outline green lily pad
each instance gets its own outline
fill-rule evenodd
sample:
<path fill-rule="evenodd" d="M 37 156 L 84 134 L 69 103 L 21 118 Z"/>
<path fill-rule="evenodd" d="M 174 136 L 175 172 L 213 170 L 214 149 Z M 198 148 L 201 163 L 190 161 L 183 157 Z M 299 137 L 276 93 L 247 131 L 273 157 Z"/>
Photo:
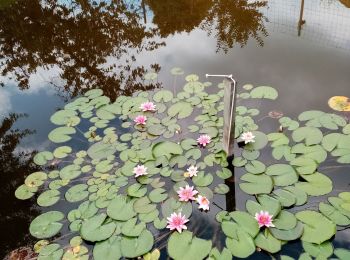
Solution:
<path fill-rule="evenodd" d="M 78 184 L 74 186 L 73 186 L 67 190 L 66 194 L 65 192 L 65 197 L 67 201 L 72 202 L 70 203 L 77 202 L 83 200 L 88 197 L 89 193 L 89 191 L 87 191 L 88 187 L 88 185 L 84 184 Z"/>
<path fill-rule="evenodd" d="M 318 144 L 322 141 L 323 137 L 323 135 L 321 131 L 317 128 L 313 127 L 301 127 L 293 131 L 292 137 L 295 142 L 300 142 L 304 140 L 305 140 L 305 144 L 308 146 Z"/>
<path fill-rule="evenodd" d="M 154 101 L 159 102 L 168 102 L 172 100 L 173 98 L 173 93 L 171 91 L 167 90 L 162 90 L 155 93 L 153 97 Z"/>
<path fill-rule="evenodd" d="M 269 166 L 266 170 L 265 174 L 271 176 L 272 176 L 274 184 L 277 186 L 288 186 L 293 184 L 297 182 L 299 177 L 293 167 L 287 164 L 276 164 Z"/>
<path fill-rule="evenodd" d="M 254 88 L 250 93 L 250 97 L 253 98 L 262 98 L 274 100 L 277 99 L 278 95 L 278 93 L 274 88 L 267 86 L 261 86 Z"/>
<path fill-rule="evenodd" d="M 152 153 L 155 159 L 161 156 L 165 156 L 169 159 L 170 159 L 172 155 L 181 155 L 183 152 L 183 148 L 182 150 L 181 146 L 176 143 L 168 141 L 163 141 L 165 142 L 160 142 L 155 144 L 152 149 Z"/>
<path fill-rule="evenodd" d="M 38 187 L 29 187 L 25 184 L 23 184 L 17 188 L 15 192 L 15 196 L 17 199 L 24 200 L 28 199 L 34 196 L 38 189 Z"/>
<path fill-rule="evenodd" d="M 246 181 L 244 183 L 240 183 L 239 186 L 245 193 L 253 195 L 256 194 L 267 194 L 271 192 L 273 188 L 273 183 L 272 178 L 264 174 L 258 175 L 247 173 L 248 174 L 244 174 L 241 178 L 242 181 Z"/>
<path fill-rule="evenodd" d="M 312 196 L 319 196 L 327 194 L 331 192 L 333 187 L 332 182 L 327 176 L 317 172 L 316 173 L 309 175 L 301 175 L 301 177 L 307 182 L 299 182 L 295 184 L 295 187 L 304 191 L 309 195 Z"/>
<path fill-rule="evenodd" d="M 39 239 L 48 238 L 49 238 L 57 234 L 61 229 L 63 225 L 63 224 L 58 222 L 64 218 L 64 214 L 58 211 L 50 211 L 37 216 L 31 223 L 29 229 L 31 235 Z"/>
<path fill-rule="evenodd" d="M 87 153 L 91 159 L 95 159 L 100 160 L 106 158 L 110 155 L 113 155 L 116 151 L 116 147 L 113 145 L 108 143 L 98 142 L 89 147 L 89 148 L 87 151 Z"/>
<path fill-rule="evenodd" d="M 168 195 L 166 192 L 166 190 L 162 188 L 158 188 L 153 190 L 148 194 L 149 198 L 152 202 L 157 203 L 161 202 L 167 199 Z"/>
<path fill-rule="evenodd" d="M 136 224 L 137 220 L 137 218 L 131 218 L 133 219 L 129 219 L 123 226 L 121 232 L 125 235 L 129 237 L 138 237 L 141 233 L 146 227 L 146 224 L 143 222 Z"/>
<path fill-rule="evenodd" d="M 304 231 L 301 240 L 304 241 L 317 244 L 320 244 L 329 239 L 336 233 L 336 225 L 328 219 L 321 214 L 314 211 L 307 210 L 296 213 L 296 218 L 301 221 L 304 225 Z"/>
<path fill-rule="evenodd" d="M 38 258 L 38 260 L 61 260 L 61 258 L 63 254 L 64 251 L 63 250 L 59 244 L 53 243 L 55 244 L 50 244 L 44 247 L 40 251 Z"/>
<path fill-rule="evenodd" d="M 337 225 L 341 226 L 345 226 L 350 225 L 350 220 L 344 215 L 334 207 L 328 204 L 321 202 L 319 205 L 319 210 L 320 212 L 334 223 Z"/>
<path fill-rule="evenodd" d="M 243 230 L 238 229 L 237 232 L 237 239 L 232 238 L 228 237 L 226 239 L 226 247 L 229 249 L 233 256 L 241 258 L 246 258 L 254 253 L 256 249 L 255 244 L 253 239 L 248 233 Z"/>
<path fill-rule="evenodd" d="M 332 242 L 327 241 L 321 244 L 315 244 L 304 241 L 302 241 L 302 244 L 305 251 L 306 252 L 310 255 L 318 259 L 321 258 L 327 259 L 331 256 L 333 255 L 333 247 L 331 243 Z"/>
<path fill-rule="evenodd" d="M 287 230 L 280 229 L 276 228 L 269 228 L 270 231 L 273 236 L 278 239 L 284 241 L 292 241 L 297 239 L 301 237 L 303 233 L 303 224 L 299 221 L 298 221 L 295 227 L 291 229 Z"/>
<path fill-rule="evenodd" d="M 45 165 L 48 161 L 53 159 L 54 157 L 52 153 L 48 151 L 43 151 L 38 153 L 34 156 L 33 160 L 35 164 L 40 166 Z"/>
<path fill-rule="evenodd" d="M 193 111 L 193 108 L 191 104 L 186 102 L 181 101 L 179 102 L 178 102 L 169 107 L 168 111 L 168 115 L 172 117 L 178 116 L 178 119 L 182 119 L 187 117 L 191 115 Z"/>
<path fill-rule="evenodd" d="M 112 236 L 107 240 L 99 242 L 96 243 L 93 250 L 93 256 L 95 260 L 113 260 L 122 258 L 121 249 L 121 245 L 120 238 L 115 236 Z"/>
<path fill-rule="evenodd" d="M 192 232 L 187 231 L 183 231 L 182 233 L 175 232 L 169 237 L 167 248 L 169 256 L 175 260 L 198 260 L 206 258 L 210 251 L 212 246 L 212 241 L 208 240 L 201 239 L 193 236 Z"/>
<path fill-rule="evenodd" d="M 196 177 L 195 175 L 192 179 L 193 183 L 197 186 L 203 187 L 208 186 L 212 183 L 214 178 L 213 177 L 210 173 L 206 174 L 202 171 L 198 173 Z"/>
<path fill-rule="evenodd" d="M 255 245 L 260 248 L 268 252 L 272 253 L 276 253 L 280 251 L 281 250 L 281 246 L 282 244 L 280 240 L 275 238 L 269 231 L 265 232 L 260 232 L 255 239 Z"/>
<path fill-rule="evenodd" d="M 124 236 L 121 241 L 121 247 L 122 255 L 127 258 L 135 258 L 144 254 L 148 252 L 152 249 L 154 243 L 154 239 L 152 234 L 151 232 L 147 230 L 143 230 L 139 236 L 137 237 L 128 237 Z"/>
<path fill-rule="evenodd" d="M 112 218 L 119 221 L 126 221 L 132 218 L 136 215 L 136 213 L 133 208 L 133 202 L 131 201 L 128 202 L 125 196 L 119 195 L 116 198 L 111 201 L 107 208 L 107 215 Z"/>
<path fill-rule="evenodd" d="M 105 213 L 101 213 L 83 221 L 81 226 L 80 233 L 82 238 L 88 241 L 94 242 L 99 241 L 101 241 L 107 239 L 112 236 L 115 230 L 116 226 L 117 225 L 113 222 L 105 222 L 107 216 Z"/>
<path fill-rule="evenodd" d="M 76 133 L 76 131 L 73 127 L 69 127 L 65 126 L 63 127 L 59 127 L 53 130 L 49 133 L 48 137 L 50 140 L 51 141 L 55 143 L 61 143 L 69 141 L 72 137 L 70 136 Z"/>
<path fill-rule="evenodd" d="M 58 202 L 60 198 L 60 192 L 57 190 L 48 190 L 44 192 L 38 197 L 37 202 L 39 206 L 46 207 L 51 206 Z"/>

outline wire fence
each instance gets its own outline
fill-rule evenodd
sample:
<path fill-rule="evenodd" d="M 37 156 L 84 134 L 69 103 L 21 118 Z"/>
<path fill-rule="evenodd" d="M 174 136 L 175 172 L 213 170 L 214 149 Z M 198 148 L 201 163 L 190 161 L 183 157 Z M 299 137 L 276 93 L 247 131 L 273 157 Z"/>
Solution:
<path fill-rule="evenodd" d="M 270 31 L 277 32 L 296 36 L 322 46 L 338 48 L 345 50 L 350 50 L 350 0 L 268 0 L 268 6 L 264 11 L 268 21 Z"/>

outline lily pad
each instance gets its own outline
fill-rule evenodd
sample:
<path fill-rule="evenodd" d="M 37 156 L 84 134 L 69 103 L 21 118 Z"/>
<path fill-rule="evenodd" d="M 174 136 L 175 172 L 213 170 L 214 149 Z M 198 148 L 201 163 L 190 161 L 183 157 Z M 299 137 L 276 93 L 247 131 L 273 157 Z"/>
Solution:
<path fill-rule="evenodd" d="M 50 211 L 37 216 L 31 223 L 29 229 L 31 235 L 39 239 L 48 238 L 49 238 L 57 234 L 61 229 L 63 225 L 63 224 L 58 222 L 64 218 L 64 214 L 58 211 Z"/>
<path fill-rule="evenodd" d="M 88 219 L 83 221 L 80 229 L 81 235 L 82 238 L 88 241 L 95 242 L 104 240 L 108 238 L 113 234 L 116 227 L 116 224 L 113 222 L 105 222 L 107 216 L 104 212 L 100 214 L 92 217 Z"/>

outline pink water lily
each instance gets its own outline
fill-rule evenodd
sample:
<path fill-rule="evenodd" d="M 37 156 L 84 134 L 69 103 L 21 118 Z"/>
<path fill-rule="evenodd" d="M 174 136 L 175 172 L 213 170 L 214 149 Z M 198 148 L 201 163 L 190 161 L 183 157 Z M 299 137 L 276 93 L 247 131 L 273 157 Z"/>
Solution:
<path fill-rule="evenodd" d="M 201 136 L 197 139 L 197 143 L 202 146 L 204 147 L 211 142 L 211 137 L 208 135 L 199 135 Z"/>
<path fill-rule="evenodd" d="M 184 216 L 182 216 L 180 211 L 178 214 L 174 212 L 174 213 L 171 214 L 170 217 L 167 218 L 167 228 L 171 229 L 169 230 L 174 230 L 176 229 L 180 234 L 182 231 L 187 229 L 187 227 L 185 224 L 189 221 L 184 214 Z"/>
<path fill-rule="evenodd" d="M 155 111 L 156 109 L 156 104 L 155 106 L 153 102 L 144 102 L 146 103 L 142 103 L 140 107 L 141 110 L 145 112 L 148 111 Z"/>
<path fill-rule="evenodd" d="M 187 170 L 189 178 L 190 177 L 197 176 L 198 170 L 199 169 L 195 166 L 191 165 Z"/>
<path fill-rule="evenodd" d="M 196 199 L 196 200 L 199 205 L 199 207 L 197 208 L 201 209 L 206 210 L 204 211 L 209 210 L 209 206 L 210 202 L 209 201 L 205 196 L 199 195 L 198 196 Z"/>
<path fill-rule="evenodd" d="M 246 144 L 255 142 L 255 137 L 252 132 L 245 132 L 243 133 L 242 134 L 240 138 L 244 141 L 245 145 Z"/>
<path fill-rule="evenodd" d="M 199 193 L 198 192 L 196 189 L 195 191 L 193 186 L 186 185 L 186 187 L 185 188 L 181 187 L 180 188 L 177 192 L 179 197 L 179 201 L 184 201 L 186 202 L 190 200 L 195 200 L 195 195 Z"/>
<path fill-rule="evenodd" d="M 146 167 L 143 165 L 138 165 L 133 169 L 133 173 L 134 173 L 136 178 L 143 175 L 147 175 L 148 174 L 147 171 L 147 167 Z"/>
<path fill-rule="evenodd" d="M 147 120 L 147 117 L 142 115 L 138 115 L 134 120 L 134 121 L 136 124 L 137 125 L 145 125 Z"/>
<path fill-rule="evenodd" d="M 260 213 L 256 213 L 255 215 L 255 219 L 257 220 L 259 227 L 264 227 L 262 226 L 271 227 L 275 227 L 273 223 L 272 222 L 273 215 L 270 215 L 269 212 L 265 211 L 260 211 Z"/>

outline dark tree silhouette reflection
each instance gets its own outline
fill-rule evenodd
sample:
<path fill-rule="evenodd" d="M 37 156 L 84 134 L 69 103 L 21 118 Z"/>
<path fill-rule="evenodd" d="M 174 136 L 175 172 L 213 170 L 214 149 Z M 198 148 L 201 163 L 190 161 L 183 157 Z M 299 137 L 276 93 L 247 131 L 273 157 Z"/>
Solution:
<path fill-rule="evenodd" d="M 182 0 L 178 1 L 170 0 L 161 1 L 153 0 L 147 0 L 146 2 L 152 10 L 154 14 L 153 22 L 158 26 L 161 35 L 164 37 L 177 32 L 189 32 L 195 28 L 199 27 L 208 32 L 208 35 L 212 35 L 216 38 L 217 44 L 217 51 L 223 50 L 225 53 L 237 43 L 242 47 L 246 45 L 249 38 L 255 39 L 259 45 L 263 46 L 263 37 L 268 36 L 264 23 L 264 16 L 258 9 L 267 5 L 267 1 L 230 0 L 205 1 L 199 0 Z"/>
<path fill-rule="evenodd" d="M 154 29 L 147 29 L 142 23 L 141 17 L 130 9 L 122 0 L 115 0 L 97 4 L 88 0 L 70 1 L 66 4 L 60 4 L 56 0 L 32 1 L 19 0 L 4 8 L 0 9 L 0 59 L 2 63 L 0 69 L 2 75 L 9 77 L 13 74 L 21 89 L 29 88 L 29 77 L 40 68 L 48 69 L 54 68 L 58 71 L 62 84 L 50 83 L 70 96 L 74 96 L 89 89 L 99 87 L 104 90 L 104 94 L 113 99 L 122 94 L 129 95 L 135 91 L 152 89 L 159 86 L 159 84 L 144 83 L 142 79 L 147 70 L 142 66 L 134 66 L 136 59 L 136 54 L 144 50 L 148 51 L 156 49 L 163 44 L 153 41 L 158 31 Z M 154 65 L 152 70 L 159 71 L 160 65 Z"/>
<path fill-rule="evenodd" d="M 202 28 L 208 31 L 209 35 L 214 34 L 217 41 L 217 51 L 222 50 L 226 52 L 237 43 L 242 47 L 246 45 L 249 38 L 252 38 L 256 40 L 260 46 L 263 46 L 263 37 L 266 37 L 268 34 L 264 24 L 265 17 L 258 9 L 267 5 L 267 1 L 257 1 L 253 2 L 246 0 L 219 0 L 215 1 L 204 22 Z"/>
<path fill-rule="evenodd" d="M 39 214 L 35 206 L 35 200 L 19 201 L 14 195 L 17 187 L 23 183 L 24 177 L 31 173 L 39 170 L 32 162 L 32 153 L 16 151 L 16 148 L 23 138 L 33 133 L 33 131 L 26 129 L 27 130 L 12 129 L 16 121 L 21 118 L 27 116 L 22 114 L 11 114 L 3 119 L 0 124 L 0 180 L 1 186 L 0 199 L 1 203 L 0 210 L 0 232 L 2 235 L 0 238 L 0 258 L 4 257 L 6 252 L 23 245 L 32 243 L 35 239 L 28 234 L 28 227 L 33 217 Z"/>
<path fill-rule="evenodd" d="M 147 5 L 150 7 L 154 14 L 153 23 L 156 24 L 162 37 L 166 37 L 171 34 L 183 32 L 189 32 L 198 27 L 205 18 L 212 5 L 214 1 L 210 0 L 164 0 L 160 1 L 156 0 L 146 0 Z"/>

